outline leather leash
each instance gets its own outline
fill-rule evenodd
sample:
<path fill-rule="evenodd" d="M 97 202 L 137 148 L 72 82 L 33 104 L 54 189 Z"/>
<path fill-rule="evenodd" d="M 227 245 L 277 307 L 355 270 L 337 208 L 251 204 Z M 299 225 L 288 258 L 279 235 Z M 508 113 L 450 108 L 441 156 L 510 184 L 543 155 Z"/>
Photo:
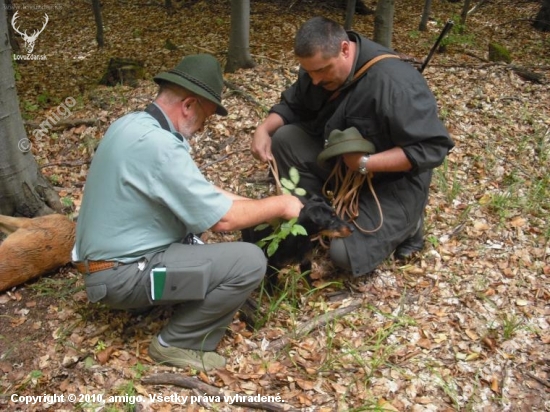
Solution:
<path fill-rule="evenodd" d="M 342 89 L 337 90 L 330 96 L 329 101 L 336 99 L 340 95 L 341 91 L 347 88 L 353 84 L 363 76 L 367 70 L 379 61 L 388 58 L 395 58 L 400 59 L 400 57 L 396 55 L 390 54 L 383 54 L 375 57 L 370 60 L 361 67 L 354 75 L 351 82 Z"/>
<path fill-rule="evenodd" d="M 383 224 L 383 215 L 380 203 L 372 184 L 372 171 L 365 175 L 352 171 L 346 167 L 347 171 L 345 175 L 342 174 L 343 164 L 341 156 L 324 184 L 322 190 L 324 195 L 328 198 L 332 197 L 326 187 L 327 184 L 334 176 L 335 180 L 333 203 L 336 213 L 343 219 L 349 218 L 352 223 L 363 233 L 373 233 L 379 230 Z M 360 190 L 366 179 L 370 190 L 377 204 L 380 215 L 380 224 L 375 229 L 367 230 L 359 226 L 356 221 L 359 214 L 359 198 Z M 336 99 L 344 89 L 349 87 L 362 77 L 368 69 L 381 60 L 388 58 L 395 58 L 400 59 L 399 56 L 391 54 L 383 54 L 375 57 L 363 65 L 354 75 L 351 82 L 342 89 L 337 90 L 330 96 L 329 101 Z M 273 160 L 268 162 L 271 171 L 275 179 L 277 194 L 281 194 L 282 192 L 276 161 Z"/>
<path fill-rule="evenodd" d="M 378 198 L 372 184 L 373 173 L 368 171 L 367 175 L 362 175 L 347 168 L 343 163 L 342 157 L 339 157 L 331 173 L 323 186 L 323 194 L 330 199 L 330 194 L 326 184 L 334 177 L 333 205 L 338 215 L 343 219 L 349 218 L 352 223 L 363 233 L 373 233 L 379 230 L 383 224 L 383 212 Z M 377 205 L 380 216 L 380 223 L 376 228 L 369 230 L 363 228 L 355 221 L 359 215 L 359 201 L 360 189 L 366 181 Z M 391 54 L 383 54 L 373 58 L 363 65 L 354 75 L 351 83 L 345 86 L 348 87 L 353 84 L 363 76 L 370 67 L 382 60 L 388 58 L 395 58 L 400 59 L 399 56 Z M 331 101 L 335 99 L 339 96 L 342 89 L 335 91 L 328 100 Z M 345 168 L 347 173 L 342 173 Z"/>
<path fill-rule="evenodd" d="M 334 168 L 323 186 L 323 194 L 328 198 L 332 198 L 333 206 L 338 216 L 345 220 L 347 219 L 363 233 L 373 233 L 379 230 L 383 224 L 383 214 L 381 205 L 372 184 L 373 173 L 369 171 L 367 175 L 363 175 L 348 168 L 344 165 L 342 157 L 339 157 Z M 368 185 L 377 205 L 380 216 L 380 223 L 376 228 L 369 230 L 363 228 L 355 221 L 359 214 L 359 204 L 360 190 L 363 185 L 366 179 Z M 331 194 L 327 187 L 329 181 L 334 177 L 334 188 Z M 345 175 L 343 172 L 344 168 L 346 171 Z"/>

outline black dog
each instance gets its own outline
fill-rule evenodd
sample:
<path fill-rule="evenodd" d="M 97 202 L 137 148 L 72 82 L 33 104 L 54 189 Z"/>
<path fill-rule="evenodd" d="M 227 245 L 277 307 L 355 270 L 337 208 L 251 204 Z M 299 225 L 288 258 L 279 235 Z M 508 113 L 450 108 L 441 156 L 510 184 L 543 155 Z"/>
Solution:
<path fill-rule="evenodd" d="M 278 247 L 274 254 L 268 258 L 268 267 L 266 275 L 266 287 L 268 291 L 272 292 L 277 283 L 278 272 L 287 265 L 299 264 L 301 272 L 311 271 L 313 246 L 311 238 L 321 235 L 330 238 L 348 237 L 353 232 L 353 226 L 344 221 L 336 215 L 334 210 L 322 197 L 314 195 L 305 202 L 298 218 L 297 223 L 305 228 L 307 235 L 289 235 L 279 243 Z M 242 230 L 243 241 L 255 243 L 272 233 L 272 229 L 268 228 L 260 231 L 252 229 Z"/>

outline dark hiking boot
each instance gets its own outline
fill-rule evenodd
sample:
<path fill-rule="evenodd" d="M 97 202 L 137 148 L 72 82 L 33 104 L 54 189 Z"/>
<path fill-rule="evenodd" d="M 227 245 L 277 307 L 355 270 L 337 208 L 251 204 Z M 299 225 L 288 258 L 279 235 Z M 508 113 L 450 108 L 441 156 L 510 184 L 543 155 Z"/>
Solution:
<path fill-rule="evenodd" d="M 397 247 L 394 253 L 395 259 L 400 260 L 406 260 L 410 258 L 417 252 L 422 251 L 424 244 L 423 219 L 422 217 L 418 224 L 418 228 L 416 232 L 412 235 L 406 239 L 399 245 Z"/>

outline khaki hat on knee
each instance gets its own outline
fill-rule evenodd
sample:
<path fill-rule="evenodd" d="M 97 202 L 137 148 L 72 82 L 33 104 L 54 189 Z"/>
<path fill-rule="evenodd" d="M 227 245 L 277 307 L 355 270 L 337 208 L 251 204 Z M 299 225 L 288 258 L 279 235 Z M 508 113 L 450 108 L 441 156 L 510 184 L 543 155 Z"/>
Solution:
<path fill-rule="evenodd" d="M 348 153 L 359 152 L 372 154 L 377 152 L 373 143 L 365 139 L 355 127 L 351 127 L 342 131 L 337 129 L 333 130 L 330 134 L 324 149 L 317 157 L 317 163 L 322 167 L 328 166 L 328 161 L 337 156 Z"/>

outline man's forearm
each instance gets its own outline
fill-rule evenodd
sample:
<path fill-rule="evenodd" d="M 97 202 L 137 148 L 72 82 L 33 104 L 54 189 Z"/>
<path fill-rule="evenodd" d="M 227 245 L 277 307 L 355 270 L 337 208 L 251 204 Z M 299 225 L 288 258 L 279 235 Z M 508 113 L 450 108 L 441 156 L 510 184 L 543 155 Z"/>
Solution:
<path fill-rule="evenodd" d="M 289 199 L 290 195 L 282 195 L 259 199 L 234 200 L 230 210 L 224 215 L 220 221 L 211 228 L 212 231 L 218 232 L 238 230 L 258 225 L 258 224 L 269 221 L 276 218 L 282 218 L 289 219 L 298 215 L 301 205 L 298 199 Z"/>

